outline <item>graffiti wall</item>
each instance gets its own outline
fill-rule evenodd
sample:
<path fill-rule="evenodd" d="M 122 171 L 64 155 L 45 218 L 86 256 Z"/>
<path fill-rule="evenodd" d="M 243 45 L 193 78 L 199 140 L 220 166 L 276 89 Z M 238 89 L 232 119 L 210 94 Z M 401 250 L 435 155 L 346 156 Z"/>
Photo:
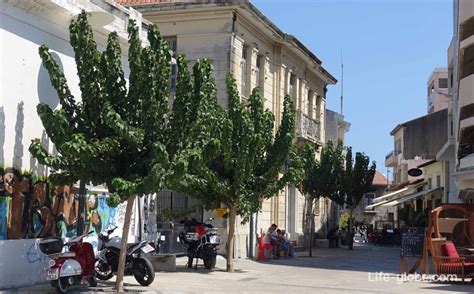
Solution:
<path fill-rule="evenodd" d="M 77 189 L 66 186 L 58 186 L 52 187 L 45 181 L 38 180 L 34 182 L 30 174 L 23 174 L 12 168 L 0 169 L 0 240 L 40 238 L 50 236 L 72 237 L 76 235 L 76 229 L 79 205 Z M 86 204 L 87 210 L 85 222 L 85 232 L 93 230 L 98 234 L 111 226 L 115 226 L 115 216 L 118 208 L 112 208 L 107 205 L 107 195 L 87 194 Z"/>

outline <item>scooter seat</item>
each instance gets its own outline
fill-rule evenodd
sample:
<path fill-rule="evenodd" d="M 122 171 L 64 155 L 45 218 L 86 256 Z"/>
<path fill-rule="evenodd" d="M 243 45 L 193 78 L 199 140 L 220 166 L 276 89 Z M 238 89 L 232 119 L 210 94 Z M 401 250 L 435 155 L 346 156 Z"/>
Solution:
<path fill-rule="evenodd" d="M 61 253 L 57 253 L 49 255 L 51 259 L 66 258 L 74 257 L 77 255 L 73 252 L 65 252 Z"/>
<path fill-rule="evenodd" d="M 76 255 L 76 253 L 72 252 L 66 252 L 58 254 L 58 257 L 75 257 Z"/>

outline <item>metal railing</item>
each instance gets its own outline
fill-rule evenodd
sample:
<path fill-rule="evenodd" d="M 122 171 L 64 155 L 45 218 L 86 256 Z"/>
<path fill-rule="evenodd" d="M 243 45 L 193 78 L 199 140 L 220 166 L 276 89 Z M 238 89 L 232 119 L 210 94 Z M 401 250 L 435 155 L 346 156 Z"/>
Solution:
<path fill-rule="evenodd" d="M 299 109 L 296 114 L 296 133 L 297 137 L 299 137 L 315 142 L 320 142 L 320 122 L 316 120 L 311 118 L 305 114 Z"/>

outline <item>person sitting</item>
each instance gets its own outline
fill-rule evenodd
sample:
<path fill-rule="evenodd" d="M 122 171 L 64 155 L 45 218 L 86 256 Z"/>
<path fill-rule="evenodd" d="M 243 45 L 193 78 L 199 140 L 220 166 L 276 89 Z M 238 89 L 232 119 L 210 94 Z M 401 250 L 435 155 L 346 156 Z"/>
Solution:
<path fill-rule="evenodd" d="M 264 240 L 265 256 L 267 258 L 271 258 L 271 254 L 278 258 L 279 253 L 277 243 L 277 238 L 278 236 L 276 230 L 277 230 L 277 226 L 276 224 L 272 224 L 269 228 L 265 234 Z"/>
<path fill-rule="evenodd" d="M 284 256 L 286 256 L 290 257 L 294 256 L 294 249 L 286 235 L 286 230 L 284 229 L 283 228 L 280 232 L 280 238 L 282 251 L 284 252 Z"/>
<path fill-rule="evenodd" d="M 277 256 L 280 257 L 281 253 L 282 252 L 283 252 L 283 256 L 286 256 L 288 247 L 286 240 L 282 234 L 282 230 L 278 229 L 276 230 L 277 234 L 276 238 L 277 248 Z"/>

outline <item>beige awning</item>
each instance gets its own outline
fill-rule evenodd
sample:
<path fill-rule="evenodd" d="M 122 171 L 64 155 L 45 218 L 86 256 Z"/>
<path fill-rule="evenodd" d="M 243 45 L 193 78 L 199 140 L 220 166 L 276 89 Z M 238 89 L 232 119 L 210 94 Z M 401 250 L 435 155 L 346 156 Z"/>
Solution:
<path fill-rule="evenodd" d="M 373 209 L 374 208 L 378 206 L 380 206 L 387 203 L 391 201 L 392 200 L 386 200 L 381 202 L 380 202 L 369 205 L 365 207 L 365 212 L 366 212 Z"/>
<path fill-rule="evenodd" d="M 425 191 L 422 191 L 402 197 L 384 204 L 382 205 L 385 207 L 389 207 L 393 206 L 409 201 L 420 198 L 427 194 L 443 189 L 441 186 L 440 188 L 436 188 Z"/>
<path fill-rule="evenodd" d="M 468 189 L 463 189 L 459 192 L 459 196 L 458 198 L 463 201 L 472 200 L 474 200 L 474 188 L 466 188 Z"/>
<path fill-rule="evenodd" d="M 387 201 L 389 198 L 400 194 L 405 192 L 409 190 L 409 187 L 404 187 L 404 188 L 397 190 L 393 192 L 388 193 L 374 199 L 374 203 L 378 203 Z"/>

